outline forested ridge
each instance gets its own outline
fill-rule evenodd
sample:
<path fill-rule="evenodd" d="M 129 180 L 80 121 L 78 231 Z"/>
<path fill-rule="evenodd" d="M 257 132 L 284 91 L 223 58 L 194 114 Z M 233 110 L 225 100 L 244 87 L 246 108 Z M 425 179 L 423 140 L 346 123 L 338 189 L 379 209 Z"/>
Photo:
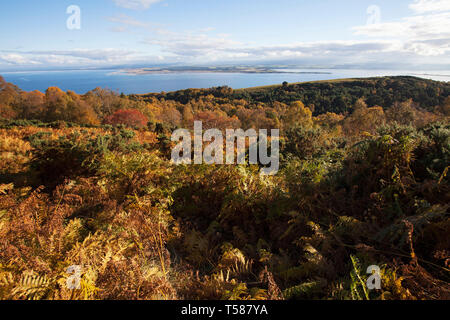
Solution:
<path fill-rule="evenodd" d="M 411 99 L 419 104 L 424 108 L 429 110 L 438 105 L 442 105 L 445 99 L 450 93 L 450 85 L 444 82 L 440 82 L 407 76 L 399 76 L 397 77 L 388 77 L 357 79 L 349 79 L 311 82 L 292 84 L 284 83 L 278 86 L 272 86 L 235 90 L 224 87 L 201 90 L 190 89 L 167 93 L 143 95 L 148 98 L 154 97 L 160 99 L 173 100 L 184 104 L 193 99 L 197 99 L 202 96 L 210 94 L 217 98 L 223 98 L 230 101 L 243 99 L 251 103 L 270 103 L 279 102 L 287 104 L 300 100 L 314 110 L 314 115 L 319 115 L 327 112 L 342 113 L 351 112 L 356 100 L 364 97 L 368 106 L 384 106 L 388 108 L 396 102 L 404 101 Z"/>
<path fill-rule="evenodd" d="M 26 92 L 0 78 L 0 299 L 337 299 L 450 299 L 450 186 L 449 181 L 450 151 L 450 84 L 411 77 L 391 77 L 313 82 L 236 90 L 226 87 L 133 95 L 125 95 L 107 89 L 97 88 L 83 95 L 53 87 L 44 92 Z M 281 129 L 280 170 L 276 176 L 260 176 L 258 165 L 175 165 L 169 161 L 172 147 L 171 134 L 176 128 L 192 129 L 195 120 L 202 121 L 204 129 Z M 366 285 L 368 266 L 380 266 L 382 289 L 370 291 Z M 80 266 L 80 288 L 72 289 L 66 285 L 74 274 L 67 270 L 72 266 Z"/>

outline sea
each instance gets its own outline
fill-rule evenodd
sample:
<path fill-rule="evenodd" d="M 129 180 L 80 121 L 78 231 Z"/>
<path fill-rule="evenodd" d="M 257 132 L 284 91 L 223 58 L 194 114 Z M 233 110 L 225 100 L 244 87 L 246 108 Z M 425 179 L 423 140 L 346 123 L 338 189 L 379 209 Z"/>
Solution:
<path fill-rule="evenodd" d="M 49 87 L 56 86 L 65 91 L 71 90 L 79 94 L 83 94 L 98 87 L 105 88 L 124 94 L 140 94 L 173 91 L 192 88 L 208 88 L 220 86 L 228 86 L 235 89 L 281 84 L 285 81 L 289 83 L 348 78 L 359 78 L 385 76 L 397 76 L 401 75 L 412 76 L 441 81 L 450 81 L 450 70 L 444 71 L 370 70 L 342 69 L 283 69 L 273 73 L 209 73 L 189 72 L 140 74 L 136 75 L 114 70 L 93 70 L 59 71 L 6 72 L 0 72 L 5 80 L 14 84 L 26 91 L 38 90 L 43 92 Z"/>

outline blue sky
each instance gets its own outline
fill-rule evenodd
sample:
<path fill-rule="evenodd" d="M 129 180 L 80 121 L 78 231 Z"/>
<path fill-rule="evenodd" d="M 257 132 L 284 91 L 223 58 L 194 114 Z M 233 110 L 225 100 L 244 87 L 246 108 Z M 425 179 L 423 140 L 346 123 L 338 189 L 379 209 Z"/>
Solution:
<path fill-rule="evenodd" d="M 238 64 L 279 62 L 309 66 L 360 65 L 370 66 L 403 65 L 435 65 L 449 68 L 450 60 L 450 0 L 315 0 L 75 0 L 17 0 L 0 2 L 0 70 L 5 69 L 72 67 L 100 67 L 122 65 L 140 65 L 147 66 L 170 63 L 190 65 L 232 63 Z M 65 11 L 71 4 L 80 8 L 80 29 L 68 30 L 66 21 L 72 16 Z"/>

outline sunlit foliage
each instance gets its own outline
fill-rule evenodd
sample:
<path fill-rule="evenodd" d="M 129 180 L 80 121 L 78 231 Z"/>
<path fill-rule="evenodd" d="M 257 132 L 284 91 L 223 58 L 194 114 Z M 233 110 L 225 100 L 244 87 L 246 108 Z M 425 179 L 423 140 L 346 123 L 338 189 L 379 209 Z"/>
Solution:
<path fill-rule="evenodd" d="M 233 300 L 300 299 L 450 299 L 450 218 L 449 214 L 450 126 L 448 121 L 449 85 L 401 77 L 285 86 L 271 88 L 235 91 L 226 87 L 187 90 L 171 93 L 126 96 L 98 88 L 84 95 L 51 87 L 45 92 L 24 92 L 0 78 L 0 236 L 0 299 L 229 299 Z M 170 133 L 180 125 L 192 130 L 194 120 L 201 120 L 205 128 L 281 129 L 281 166 L 277 176 L 260 176 L 258 166 L 173 165 L 167 158 L 171 148 Z M 367 290 L 367 266 L 380 266 L 382 289 Z M 73 290 L 67 286 L 70 266 L 81 266 L 79 287 Z"/>

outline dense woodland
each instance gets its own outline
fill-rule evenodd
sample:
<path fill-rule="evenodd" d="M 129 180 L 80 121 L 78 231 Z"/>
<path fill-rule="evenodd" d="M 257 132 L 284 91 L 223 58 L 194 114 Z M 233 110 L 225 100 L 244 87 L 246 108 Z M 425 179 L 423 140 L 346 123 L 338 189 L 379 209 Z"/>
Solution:
<path fill-rule="evenodd" d="M 450 84 L 410 77 L 392 77 L 316 82 L 237 90 L 225 87 L 139 95 L 125 95 L 99 87 L 83 95 L 53 87 L 44 92 L 26 92 L 0 78 L 0 299 L 343 299 L 450 299 L 450 180 Z M 257 165 L 175 165 L 170 162 L 171 132 L 177 128 L 192 128 L 194 120 L 202 120 L 204 128 L 281 129 L 281 168 L 276 176 L 261 176 Z M 381 266 L 382 290 L 368 290 L 366 269 L 372 265 Z M 81 265 L 80 289 L 67 288 L 68 266 Z"/>

